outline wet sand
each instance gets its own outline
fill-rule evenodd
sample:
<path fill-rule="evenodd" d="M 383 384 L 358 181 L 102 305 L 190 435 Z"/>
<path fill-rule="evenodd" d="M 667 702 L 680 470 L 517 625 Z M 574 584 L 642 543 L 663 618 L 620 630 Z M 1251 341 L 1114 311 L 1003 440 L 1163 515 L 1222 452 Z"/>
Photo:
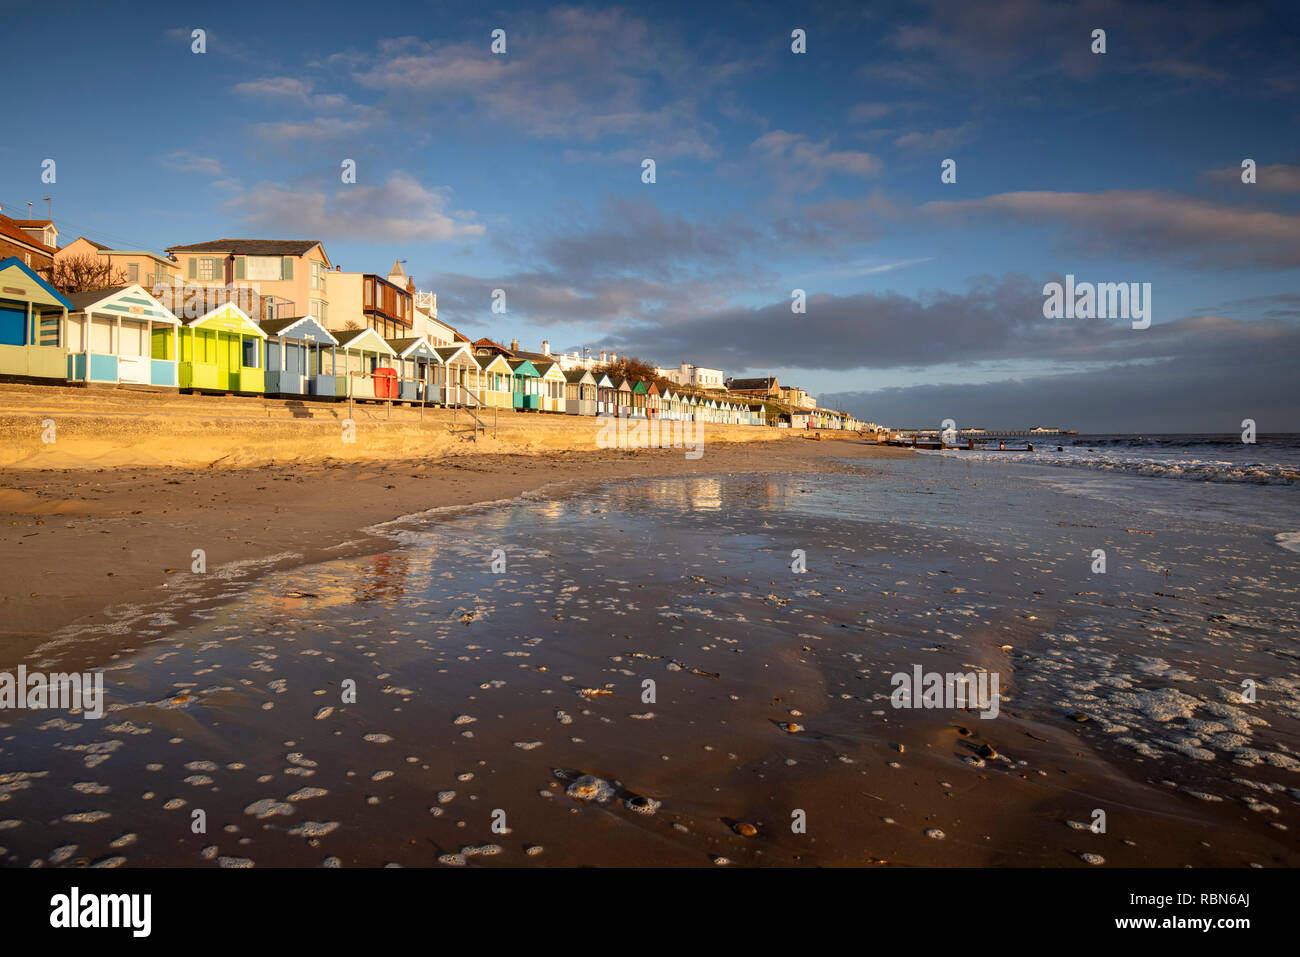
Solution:
<path fill-rule="evenodd" d="M 86 618 L 31 659 L 67 669 L 93 660 L 107 668 L 109 714 L 100 722 L 47 714 L 10 715 L 0 735 L 0 845 L 5 865 L 752 866 L 1199 866 L 1294 865 L 1296 687 L 1284 603 L 1293 600 L 1294 574 L 1269 571 L 1242 536 L 1168 522 L 1143 530 L 1133 515 L 1037 492 L 1022 483 L 843 442 L 798 441 L 754 449 L 710 449 L 701 463 L 601 452 L 625 479 L 609 483 L 507 458 L 444 488 L 464 501 L 505 499 L 519 484 L 542 491 L 505 504 L 413 518 L 313 555 L 208 581 L 178 570 L 168 609 L 138 603 L 115 636 Z M 997 671 L 1005 700 L 996 721 L 971 711 L 892 709 L 890 675 L 919 663 L 934 671 Z M 1249 708 L 1214 696 L 1232 667 L 1260 678 L 1264 704 Z M 1111 578 L 1088 581 L 1086 554 L 1098 542 L 1114 551 Z M 1219 715 L 1191 734 L 1178 712 L 1194 706 Z M 1202 566 L 1166 584 L 1167 557 Z M 369 493 L 399 480 L 395 469 L 364 479 Z M 1248 602 L 1233 598 L 1234 573 L 1253 585 Z M 808 572 L 792 575 L 791 550 L 807 550 Z M 1107 812 L 1106 833 L 1089 830 L 1096 808 Z M 190 829 L 194 809 L 206 812 L 206 833 Z M 1233 620 L 1205 633 L 1206 613 Z M 373 498 L 339 482 L 339 498 Z"/>

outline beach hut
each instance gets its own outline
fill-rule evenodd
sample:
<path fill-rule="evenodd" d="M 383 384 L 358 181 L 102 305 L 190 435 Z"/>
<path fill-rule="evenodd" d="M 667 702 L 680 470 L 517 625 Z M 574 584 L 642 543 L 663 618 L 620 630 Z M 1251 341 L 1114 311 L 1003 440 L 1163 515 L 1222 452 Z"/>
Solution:
<path fill-rule="evenodd" d="M 630 381 L 632 403 L 631 414 L 641 417 L 646 417 L 646 398 L 648 391 L 648 384 L 641 380 Z"/>
<path fill-rule="evenodd" d="M 663 393 L 662 410 L 662 414 L 663 418 L 671 420 L 677 420 L 680 418 L 679 399 L 678 393 L 670 385 L 666 385 Z"/>
<path fill-rule="evenodd" d="M 564 413 L 566 409 L 566 399 L 567 381 L 565 375 L 558 362 L 554 360 L 536 360 L 532 363 L 541 376 L 540 407 L 542 411 Z"/>
<path fill-rule="evenodd" d="M 476 391 L 483 406 L 509 409 L 513 407 L 513 399 L 514 371 L 504 356 L 498 353 L 472 356 L 478 369 L 478 386 Z"/>
<path fill-rule="evenodd" d="M 0 260 L 0 376 L 65 381 L 68 375 L 66 346 L 62 334 L 66 316 L 74 308 L 71 302 L 16 256 Z"/>
<path fill-rule="evenodd" d="M 660 388 L 656 382 L 650 382 L 647 388 L 645 409 L 647 416 L 651 418 L 661 418 L 663 414 L 663 397 Z"/>
<path fill-rule="evenodd" d="M 178 384 L 178 343 L 180 320 L 165 306 L 137 284 L 71 294 L 67 297 L 74 307 L 64 321 L 64 343 L 68 351 L 66 377 L 70 382 L 141 386 L 175 389 Z"/>
<path fill-rule="evenodd" d="M 481 403 L 477 391 L 478 367 L 468 347 L 463 345 L 438 346 L 433 349 L 441 364 L 434 370 L 435 378 L 434 390 L 439 394 L 437 400 L 448 406 L 476 406 Z"/>
<path fill-rule="evenodd" d="M 433 397 L 435 372 L 440 364 L 439 357 L 424 338 L 387 339 L 388 344 L 397 352 L 399 382 L 398 397 L 406 401 L 439 401 Z"/>
<path fill-rule="evenodd" d="M 597 388 L 597 414 L 611 414 L 615 413 L 614 392 L 614 383 L 607 373 L 594 374 Z"/>
<path fill-rule="evenodd" d="M 232 303 L 225 303 L 179 327 L 178 388 L 198 391 L 221 392 L 263 393 L 265 388 L 264 342 L 267 334 L 241 309 Z"/>
<path fill-rule="evenodd" d="M 574 369 L 563 373 L 566 380 L 564 410 L 569 415 L 595 415 L 597 407 L 597 392 L 596 379 L 590 371 L 585 369 Z"/>
<path fill-rule="evenodd" d="M 267 348 L 266 391 L 268 395 L 336 398 L 336 368 L 338 339 L 311 316 L 263 320 L 261 327 L 268 337 Z"/>
<path fill-rule="evenodd" d="M 377 368 L 393 368 L 397 353 L 373 328 L 357 330 L 336 331 L 335 393 L 339 397 L 350 397 L 363 399 L 376 398 L 374 373 Z"/>
<path fill-rule="evenodd" d="M 614 397 L 616 408 L 616 414 L 623 417 L 630 416 L 632 407 L 632 385 L 630 380 L 625 377 L 619 377 L 614 382 Z"/>
<path fill-rule="evenodd" d="M 539 410 L 541 401 L 541 374 L 529 359 L 510 359 L 508 363 L 512 371 L 512 406 L 517 411 Z"/>

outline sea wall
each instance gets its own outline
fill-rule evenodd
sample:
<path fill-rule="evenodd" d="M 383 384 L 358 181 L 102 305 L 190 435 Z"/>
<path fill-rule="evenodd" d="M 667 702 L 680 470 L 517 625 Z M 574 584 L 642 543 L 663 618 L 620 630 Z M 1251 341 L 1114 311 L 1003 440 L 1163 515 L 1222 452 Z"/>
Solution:
<path fill-rule="evenodd" d="M 597 449 L 602 429 L 598 418 L 543 413 L 483 412 L 489 431 L 472 438 L 467 413 L 443 409 L 356 402 L 349 411 L 348 403 L 232 396 L 200 396 L 106 388 L 78 388 L 0 383 L 0 466 L 23 468 L 62 468 L 172 465 L 250 467 L 276 462 L 337 460 L 359 461 L 500 452 Z M 787 428 L 701 424 L 702 443 L 769 441 L 793 436 Z M 830 439 L 843 433 L 818 433 Z"/>

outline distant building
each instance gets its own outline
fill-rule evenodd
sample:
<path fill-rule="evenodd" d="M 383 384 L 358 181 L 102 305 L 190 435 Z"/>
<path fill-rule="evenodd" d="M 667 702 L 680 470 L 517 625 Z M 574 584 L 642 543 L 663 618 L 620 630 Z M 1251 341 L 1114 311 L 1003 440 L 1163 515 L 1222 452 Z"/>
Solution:
<path fill-rule="evenodd" d="M 765 377 L 763 378 L 754 378 L 732 379 L 727 381 L 727 388 L 730 393 L 762 398 L 780 398 L 780 387 L 776 377 Z"/>
<path fill-rule="evenodd" d="M 50 280 L 57 248 L 58 230 L 50 220 L 15 220 L 0 213 L 0 259 L 14 257 L 46 280 Z"/>
<path fill-rule="evenodd" d="M 165 252 L 175 257 L 181 282 L 203 286 L 226 287 L 234 285 L 255 287 L 261 301 L 259 314 L 254 319 L 286 318 L 309 315 L 326 328 L 344 328 L 330 316 L 326 277 L 330 274 L 331 264 L 320 242 L 313 240 L 270 240 L 220 239 L 201 243 L 168 247 Z"/>
<path fill-rule="evenodd" d="M 597 354 L 584 350 L 581 354 L 575 350 L 569 353 L 562 353 L 557 356 L 562 371 L 571 371 L 575 369 L 583 369 L 589 371 L 597 369 L 609 363 L 617 362 L 617 354 L 602 350 Z M 549 343 L 544 343 L 545 351 L 549 351 Z"/>
<path fill-rule="evenodd" d="M 510 349 L 487 337 L 483 337 L 473 342 L 470 347 L 471 354 L 476 358 L 491 357 L 499 355 L 509 359 L 516 358 L 516 351 L 518 347 L 518 339 L 513 340 Z"/>
<path fill-rule="evenodd" d="M 816 400 L 801 388 L 793 386 L 781 386 L 779 390 L 781 401 L 794 408 L 810 410 L 816 408 Z"/>
<path fill-rule="evenodd" d="M 173 277 L 180 277 L 180 266 L 173 258 L 141 250 L 118 250 L 82 236 L 57 251 L 54 257 L 55 264 L 73 259 L 92 258 L 107 264 L 111 271 L 110 280 L 115 283 L 120 279 L 128 284 L 139 284 L 147 291 L 154 293 L 155 287 L 171 285 Z"/>
<path fill-rule="evenodd" d="M 435 293 L 418 290 L 413 295 L 414 308 L 412 332 L 415 336 L 424 338 L 432 347 L 451 346 L 459 342 L 469 343 L 469 340 L 450 325 L 439 320 L 437 314 L 437 298 Z"/>
<path fill-rule="evenodd" d="M 682 361 L 676 370 L 669 370 L 656 368 L 656 372 L 668 380 L 678 385 L 700 389 L 711 389 L 720 390 L 725 389 L 725 374 L 722 370 L 696 366 Z"/>
<path fill-rule="evenodd" d="M 339 271 L 330 274 L 331 309 L 327 321 L 321 323 L 332 330 L 374 329 L 384 340 L 414 337 L 414 284 L 400 270 L 400 265 L 395 263 L 395 267 L 399 272 L 386 278 L 377 274 Z"/>

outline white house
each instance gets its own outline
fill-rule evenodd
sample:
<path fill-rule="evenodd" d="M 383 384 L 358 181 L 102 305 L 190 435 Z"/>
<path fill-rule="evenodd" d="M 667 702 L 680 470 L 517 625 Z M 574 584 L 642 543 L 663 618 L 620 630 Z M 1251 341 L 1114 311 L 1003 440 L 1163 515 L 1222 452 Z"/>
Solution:
<path fill-rule="evenodd" d="M 725 389 L 725 374 L 722 370 L 696 366 L 682 361 L 677 370 L 671 370 L 656 368 L 656 373 L 679 385 L 694 387 L 700 389 Z"/>

